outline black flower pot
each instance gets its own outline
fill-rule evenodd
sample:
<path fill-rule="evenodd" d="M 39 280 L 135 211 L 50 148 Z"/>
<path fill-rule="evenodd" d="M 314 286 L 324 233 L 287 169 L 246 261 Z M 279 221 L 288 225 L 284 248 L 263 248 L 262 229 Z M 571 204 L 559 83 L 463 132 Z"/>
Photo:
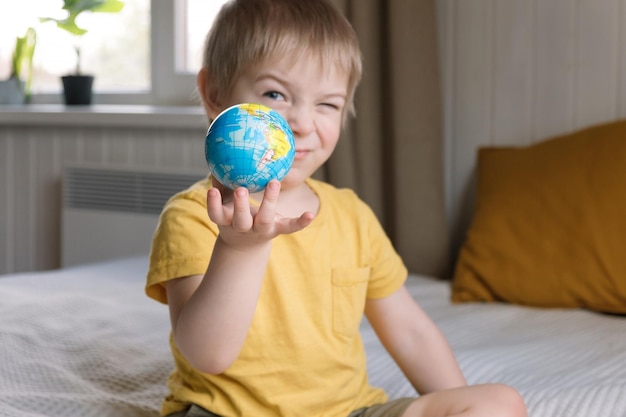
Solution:
<path fill-rule="evenodd" d="M 92 98 L 92 89 L 94 78 L 94 76 L 88 75 L 67 75 L 61 77 L 63 82 L 65 105 L 87 105 L 91 104 Z"/>

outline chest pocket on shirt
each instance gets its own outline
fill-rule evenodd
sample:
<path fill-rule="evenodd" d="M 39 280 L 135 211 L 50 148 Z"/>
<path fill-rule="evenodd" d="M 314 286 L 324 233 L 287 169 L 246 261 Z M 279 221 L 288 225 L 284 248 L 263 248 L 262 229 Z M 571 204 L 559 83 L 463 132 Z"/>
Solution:
<path fill-rule="evenodd" d="M 336 268 L 332 270 L 332 313 L 333 329 L 335 333 L 346 336 L 351 337 L 358 332 L 359 327 L 364 311 L 368 282 L 370 273 L 370 268 Z"/>

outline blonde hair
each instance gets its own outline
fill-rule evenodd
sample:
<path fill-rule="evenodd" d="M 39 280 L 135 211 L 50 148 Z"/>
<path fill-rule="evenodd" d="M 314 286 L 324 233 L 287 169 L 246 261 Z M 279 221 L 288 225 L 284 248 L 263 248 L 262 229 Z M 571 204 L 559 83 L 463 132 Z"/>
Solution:
<path fill-rule="evenodd" d="M 346 113 L 354 115 L 354 93 L 361 77 L 362 67 L 361 53 L 356 35 L 351 25 L 341 12 L 326 0 L 231 0 L 222 7 L 206 38 L 203 60 L 203 65 L 207 70 L 211 84 L 219 98 L 230 91 L 237 79 L 247 69 L 275 57 L 288 56 L 295 60 L 307 53 L 311 53 L 320 60 L 321 67 L 329 68 L 328 64 L 335 65 L 348 76 Z"/>

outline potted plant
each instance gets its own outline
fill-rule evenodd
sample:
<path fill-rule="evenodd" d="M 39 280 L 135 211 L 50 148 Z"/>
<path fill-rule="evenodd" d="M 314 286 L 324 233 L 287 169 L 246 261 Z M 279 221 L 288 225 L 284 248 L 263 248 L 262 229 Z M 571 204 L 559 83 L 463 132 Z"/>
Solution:
<path fill-rule="evenodd" d="M 0 104 L 23 104 L 29 102 L 31 95 L 30 91 L 31 85 L 33 68 L 32 64 L 36 41 L 36 31 L 30 26 L 23 37 L 17 37 L 14 51 L 12 57 L 12 63 L 10 77 L 4 81 L 0 81 Z"/>
<path fill-rule="evenodd" d="M 59 19 L 47 17 L 40 18 L 41 23 L 51 21 L 56 22 L 57 27 L 66 31 L 76 36 L 82 36 L 88 31 L 76 25 L 76 20 L 79 15 L 84 12 L 100 12 L 115 13 L 121 11 L 124 5 L 122 1 L 118 0 L 64 0 L 63 10 L 67 11 L 68 15 L 65 19 Z M 81 56 L 80 47 L 75 44 L 76 58 L 76 66 L 73 74 L 66 75 L 61 77 L 63 83 L 65 103 L 68 105 L 86 105 L 91 104 L 94 76 L 89 74 L 83 74 L 81 70 Z"/>

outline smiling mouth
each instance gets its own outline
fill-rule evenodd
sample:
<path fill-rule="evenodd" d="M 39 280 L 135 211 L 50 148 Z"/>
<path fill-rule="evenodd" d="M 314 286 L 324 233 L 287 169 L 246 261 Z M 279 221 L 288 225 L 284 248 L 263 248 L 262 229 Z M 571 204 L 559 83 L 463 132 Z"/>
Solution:
<path fill-rule="evenodd" d="M 306 150 L 296 150 L 294 159 L 301 159 L 305 157 L 310 151 Z"/>

